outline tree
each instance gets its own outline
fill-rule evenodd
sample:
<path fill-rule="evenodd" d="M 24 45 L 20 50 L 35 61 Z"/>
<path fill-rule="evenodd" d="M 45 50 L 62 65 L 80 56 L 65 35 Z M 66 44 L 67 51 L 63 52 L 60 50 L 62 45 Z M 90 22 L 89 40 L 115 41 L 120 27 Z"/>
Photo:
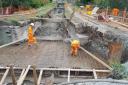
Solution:
<path fill-rule="evenodd" d="M 127 7 L 128 9 L 128 4 L 127 6 L 128 0 L 93 0 L 94 4 L 99 6 L 100 7 L 106 7 L 104 8 L 109 7 L 114 8 L 114 7 L 118 8 L 123 9 Z"/>
<path fill-rule="evenodd" d="M 32 7 L 36 8 L 41 6 L 47 3 L 48 3 L 49 0 L 2 0 L 0 1 L 2 6 L 5 7 L 11 6 L 16 7 L 22 6 L 23 7 Z"/>

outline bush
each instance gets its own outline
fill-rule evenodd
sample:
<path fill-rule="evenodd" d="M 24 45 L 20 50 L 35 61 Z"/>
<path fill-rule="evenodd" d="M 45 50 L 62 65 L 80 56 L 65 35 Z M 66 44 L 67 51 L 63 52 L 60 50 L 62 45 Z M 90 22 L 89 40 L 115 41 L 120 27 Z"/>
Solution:
<path fill-rule="evenodd" d="M 37 8 L 44 5 L 42 1 L 43 0 L 31 0 L 31 4 L 30 2 L 31 7 L 36 8 Z"/>
<path fill-rule="evenodd" d="M 6 7 L 10 6 L 17 7 L 21 6 L 21 7 L 25 6 L 23 7 L 32 7 L 36 8 L 42 6 L 47 3 L 48 3 L 49 0 L 1 0 L 0 4 L 0 8 L 2 5 L 2 7 Z"/>
<path fill-rule="evenodd" d="M 10 20 L 11 25 L 18 26 L 21 24 L 15 20 Z"/>
<path fill-rule="evenodd" d="M 121 79 L 128 78 L 128 72 L 126 72 L 126 70 L 124 66 L 121 65 L 123 64 L 115 63 L 117 64 L 112 64 L 113 71 L 112 72 L 112 78 L 115 79 Z"/>
<path fill-rule="evenodd" d="M 104 8 L 108 7 L 112 8 L 116 7 L 122 9 L 126 8 L 127 7 L 128 9 L 128 4 L 127 6 L 128 0 L 94 0 L 95 5 L 98 5 L 100 7 L 106 7 Z"/>
<path fill-rule="evenodd" d="M 128 4 L 127 6 L 128 0 L 77 0 L 79 1 L 75 4 L 79 5 L 84 4 L 82 5 L 88 4 L 88 2 L 94 3 L 96 5 L 102 8 L 107 8 L 108 7 L 112 8 L 116 7 L 120 9 L 121 9 L 125 10 L 123 9 L 127 7 L 128 9 Z"/>
<path fill-rule="evenodd" d="M 0 26 L 6 26 L 4 25 L 8 26 L 12 25 L 15 26 L 19 26 L 21 24 L 17 21 L 12 19 L 8 20 L 1 20 L 0 22 Z"/>

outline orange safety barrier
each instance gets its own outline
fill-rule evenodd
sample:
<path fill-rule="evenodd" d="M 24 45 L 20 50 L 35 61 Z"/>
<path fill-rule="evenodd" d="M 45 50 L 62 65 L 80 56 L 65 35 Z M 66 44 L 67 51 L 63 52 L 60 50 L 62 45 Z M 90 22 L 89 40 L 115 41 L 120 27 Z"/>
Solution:
<path fill-rule="evenodd" d="M 113 8 L 112 13 L 114 16 L 118 16 L 119 12 L 119 9 L 117 8 Z"/>

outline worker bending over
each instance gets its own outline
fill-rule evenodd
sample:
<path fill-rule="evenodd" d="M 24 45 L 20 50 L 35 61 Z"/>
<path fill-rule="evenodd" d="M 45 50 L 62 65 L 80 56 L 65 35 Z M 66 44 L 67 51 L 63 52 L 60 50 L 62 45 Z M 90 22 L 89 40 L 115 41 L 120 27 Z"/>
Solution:
<path fill-rule="evenodd" d="M 34 23 L 31 23 L 28 29 L 28 45 L 31 46 L 32 46 L 32 45 L 37 43 L 36 38 L 33 34 L 33 29 L 32 29 L 34 25 Z"/>
<path fill-rule="evenodd" d="M 71 43 L 71 55 L 73 56 L 77 56 L 78 52 L 79 47 L 80 49 L 80 44 L 79 40 L 73 40 Z"/>

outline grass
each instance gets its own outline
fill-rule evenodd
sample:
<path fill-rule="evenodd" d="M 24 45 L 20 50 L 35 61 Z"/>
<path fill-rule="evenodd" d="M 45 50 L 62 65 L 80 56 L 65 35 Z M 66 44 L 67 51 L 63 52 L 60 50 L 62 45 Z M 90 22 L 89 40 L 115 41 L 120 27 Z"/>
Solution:
<path fill-rule="evenodd" d="M 8 21 L 12 20 L 10 21 L 14 20 L 12 21 L 24 21 L 32 18 L 33 17 L 46 15 L 45 14 L 56 6 L 55 5 L 54 3 L 49 3 L 41 7 L 36 9 L 36 12 L 25 15 L 27 14 L 23 14 L 22 16 L 22 13 L 18 12 L 20 13 L 17 12 L 16 14 L 11 14 L 13 15 L 6 17 L 4 17 L 0 20 L 5 20 L 6 19 Z M 27 10 L 28 12 L 33 10 Z M 17 15 L 20 14 L 21 14 L 21 15 Z"/>
<path fill-rule="evenodd" d="M 42 16 L 46 14 L 48 12 L 55 7 L 55 4 L 53 3 L 49 3 L 47 4 L 42 7 L 38 9 L 37 8 L 38 12 L 36 15 L 37 16 Z"/>
<path fill-rule="evenodd" d="M 115 79 L 128 79 L 128 72 L 127 72 L 125 67 L 123 65 L 119 63 L 113 63 L 112 66 L 113 69 L 112 74 L 112 78 Z"/>

